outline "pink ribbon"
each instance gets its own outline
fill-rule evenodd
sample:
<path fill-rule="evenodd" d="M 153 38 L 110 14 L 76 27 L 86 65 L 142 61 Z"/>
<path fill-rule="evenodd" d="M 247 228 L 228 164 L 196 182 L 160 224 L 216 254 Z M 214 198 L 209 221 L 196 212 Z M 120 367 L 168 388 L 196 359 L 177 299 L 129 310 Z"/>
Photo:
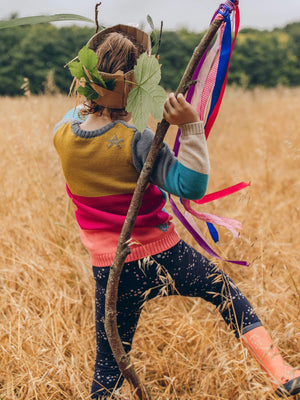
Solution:
<path fill-rule="evenodd" d="M 231 232 L 234 238 L 238 238 L 239 234 L 238 230 L 242 230 L 242 226 L 240 222 L 234 219 L 223 217 L 208 213 L 204 213 L 198 212 L 191 208 L 189 200 L 182 200 L 182 203 L 186 211 L 195 216 L 199 219 L 210 223 L 225 227 L 227 229 Z"/>
<path fill-rule="evenodd" d="M 246 187 L 251 185 L 251 182 L 245 183 L 247 182 L 241 182 L 237 184 L 224 189 L 216 192 L 211 193 L 198 200 L 193 200 L 195 203 L 200 204 L 204 204 L 227 196 L 241 190 Z"/>

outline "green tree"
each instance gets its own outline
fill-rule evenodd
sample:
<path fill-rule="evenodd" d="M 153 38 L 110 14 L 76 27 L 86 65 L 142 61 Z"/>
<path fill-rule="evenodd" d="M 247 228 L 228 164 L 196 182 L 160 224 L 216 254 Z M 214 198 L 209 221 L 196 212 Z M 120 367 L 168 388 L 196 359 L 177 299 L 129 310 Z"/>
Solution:
<path fill-rule="evenodd" d="M 163 32 L 160 50 L 160 61 L 162 65 L 162 86 L 170 90 L 175 90 L 179 83 L 181 77 L 196 45 L 201 41 L 202 34 L 191 33 L 185 30 L 181 30 L 177 32 L 169 31 Z"/>
<path fill-rule="evenodd" d="M 63 93 L 68 92 L 72 79 L 71 75 L 64 65 L 75 57 L 94 32 L 93 28 L 73 26 L 59 28 L 50 24 L 41 24 L 32 26 L 21 26 L 9 29 L 0 29 L 0 95 L 20 95 L 24 92 L 21 88 L 25 78 L 29 79 L 31 93 L 43 93 L 45 89 L 45 83 L 50 75 L 53 79 L 56 87 Z M 231 61 L 228 79 L 228 83 L 250 88 L 257 86 L 271 87 L 281 84 L 289 86 L 300 85 L 300 21 L 289 25 L 284 28 L 271 31 L 261 31 L 254 29 L 244 29 L 239 33 Z M 160 62 L 162 66 L 162 85 L 165 89 L 173 90 L 177 87 L 185 67 L 197 43 L 199 43 L 203 34 L 191 32 L 185 29 L 175 31 L 163 31 L 160 49 Z"/>
<path fill-rule="evenodd" d="M 270 32 L 246 29 L 240 32 L 232 57 L 228 82 L 230 84 L 234 83 L 248 88 L 252 88 L 258 85 L 266 87 L 273 87 L 279 84 L 290 86 L 300 84 L 299 77 L 299 58 L 296 53 L 296 47 L 293 43 L 293 41 L 287 30 L 283 29 Z"/>
<path fill-rule="evenodd" d="M 297 23 L 288 24 L 285 28 L 285 32 L 286 31 L 290 38 L 289 45 L 289 58 L 293 58 L 294 60 L 293 65 L 293 71 L 291 71 L 291 75 L 290 80 L 291 85 L 296 86 L 300 85 L 300 23 L 295 22 Z"/>
<path fill-rule="evenodd" d="M 1 53 L 0 61 L 0 95 L 5 95 L 12 96 L 22 94 L 21 86 L 23 82 L 23 77 L 20 73 L 20 70 L 17 65 L 15 61 L 16 57 L 22 52 L 20 47 L 20 43 L 22 39 L 27 33 L 30 28 L 26 27 L 20 27 L 11 31 L 10 29 L 0 31 L 0 55 Z"/>
<path fill-rule="evenodd" d="M 74 26 L 61 28 L 60 29 L 50 24 L 41 24 L 33 26 L 19 27 L 12 29 L 4 29 L 0 31 L 0 50 L 1 54 L 0 65 L 0 95 L 10 95 L 8 96 L 20 95 L 23 93 L 21 86 L 25 78 L 29 79 L 31 93 L 37 94 L 44 92 L 45 87 L 45 83 L 49 74 L 53 74 L 55 85 L 63 92 L 67 92 L 72 81 L 72 78 L 67 68 L 63 68 L 65 64 L 76 56 L 81 47 L 85 44 L 93 33 L 93 29 Z"/>

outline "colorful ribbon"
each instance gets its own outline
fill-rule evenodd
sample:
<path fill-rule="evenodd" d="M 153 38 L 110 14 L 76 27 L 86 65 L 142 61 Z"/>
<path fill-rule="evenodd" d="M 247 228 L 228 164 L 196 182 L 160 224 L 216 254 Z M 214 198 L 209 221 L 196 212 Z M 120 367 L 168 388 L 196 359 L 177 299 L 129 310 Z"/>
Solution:
<path fill-rule="evenodd" d="M 232 263 L 244 266 L 250 265 L 245 261 L 241 261 L 229 260 L 221 258 L 210 246 L 206 241 L 193 218 L 191 214 L 186 211 L 184 217 L 181 213 L 174 202 L 170 195 L 169 198 L 170 202 L 173 211 L 175 215 L 185 227 L 192 235 L 200 246 L 210 255 L 218 259 Z"/>
<path fill-rule="evenodd" d="M 205 134 L 207 139 L 219 111 L 226 85 L 230 60 L 238 32 L 240 19 L 238 4 L 238 0 L 233 1 L 227 0 L 222 3 L 214 14 L 211 22 L 215 19 L 222 19 L 223 21 L 218 33 L 215 41 L 211 48 L 206 50 L 195 71 L 192 80 L 198 82 L 189 88 L 186 98 L 188 102 L 195 106 L 201 120 L 205 121 Z M 206 241 L 199 229 L 193 217 L 194 216 L 206 222 L 211 235 L 214 241 L 217 242 L 219 238 L 218 233 L 213 224 L 222 226 L 228 229 L 234 237 L 238 237 L 238 230 L 242 229 L 241 224 L 236 220 L 207 213 L 200 213 L 192 209 L 190 201 L 181 199 L 185 211 L 184 216 L 177 207 L 170 194 L 169 196 L 170 203 L 174 214 L 193 236 L 201 247 L 210 255 L 221 260 L 241 265 L 249 265 L 244 261 L 223 260 L 210 246 Z M 250 183 L 241 182 L 241 183 L 219 191 L 209 194 L 198 200 L 193 201 L 198 204 L 204 204 L 231 194 L 236 192 L 250 185 Z M 175 155 L 178 156 L 180 145 L 180 139 L 181 132 L 179 128 L 175 141 L 173 150 Z M 234 31 L 233 40 L 231 39 Z"/>
<path fill-rule="evenodd" d="M 194 200 L 192 201 L 198 204 L 203 204 L 222 198 L 241 190 L 251 185 L 251 182 L 247 183 L 245 182 L 241 182 L 237 184 L 222 190 L 206 195 L 202 198 L 198 200 Z"/>

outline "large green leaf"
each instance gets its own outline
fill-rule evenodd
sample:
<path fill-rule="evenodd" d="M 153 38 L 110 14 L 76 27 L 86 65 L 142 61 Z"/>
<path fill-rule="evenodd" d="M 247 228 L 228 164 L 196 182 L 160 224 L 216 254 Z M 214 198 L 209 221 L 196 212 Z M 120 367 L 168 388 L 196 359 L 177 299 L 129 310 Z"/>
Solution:
<path fill-rule="evenodd" d="M 86 17 L 74 14 L 57 14 L 53 15 L 48 15 L 34 16 L 19 18 L 9 19 L 11 20 L 0 21 L 0 29 L 9 28 L 24 25 L 32 25 L 36 24 L 53 22 L 74 20 L 79 21 L 83 21 L 92 23 L 95 22 Z"/>
<path fill-rule="evenodd" d="M 147 125 L 148 119 L 150 114 L 157 120 L 161 119 L 163 115 L 163 109 L 166 98 L 166 93 L 162 87 L 158 85 L 161 78 L 161 72 L 160 65 L 155 57 L 156 56 L 149 56 L 145 53 L 140 56 L 134 69 L 134 75 L 137 85 L 129 94 L 127 102 L 126 111 L 131 112 L 132 114 L 133 123 L 140 132 L 143 132 Z"/>
<path fill-rule="evenodd" d="M 137 82 L 140 85 L 148 87 L 152 85 L 156 85 L 160 82 L 161 76 L 161 67 L 158 61 L 154 55 L 150 56 L 146 53 L 143 53 L 139 58 L 137 64 L 134 68 L 134 75 Z"/>

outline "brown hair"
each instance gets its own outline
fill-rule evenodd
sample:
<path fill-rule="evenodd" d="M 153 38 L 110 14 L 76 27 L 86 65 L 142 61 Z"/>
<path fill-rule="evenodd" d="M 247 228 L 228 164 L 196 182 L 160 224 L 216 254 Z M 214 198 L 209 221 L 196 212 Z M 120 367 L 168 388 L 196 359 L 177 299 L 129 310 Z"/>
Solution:
<path fill-rule="evenodd" d="M 99 71 L 109 73 L 115 73 L 120 70 L 125 73 L 133 70 L 138 58 L 142 51 L 137 44 L 123 34 L 118 32 L 111 32 L 103 36 L 95 51 L 98 57 L 98 62 L 97 67 Z M 83 115 L 92 114 L 96 114 L 102 115 L 103 111 L 105 107 L 97 104 L 93 100 L 85 102 L 85 106 L 80 113 Z M 110 109 L 110 116 L 112 120 L 116 120 L 121 116 L 126 116 L 129 114 L 123 109 Z"/>

